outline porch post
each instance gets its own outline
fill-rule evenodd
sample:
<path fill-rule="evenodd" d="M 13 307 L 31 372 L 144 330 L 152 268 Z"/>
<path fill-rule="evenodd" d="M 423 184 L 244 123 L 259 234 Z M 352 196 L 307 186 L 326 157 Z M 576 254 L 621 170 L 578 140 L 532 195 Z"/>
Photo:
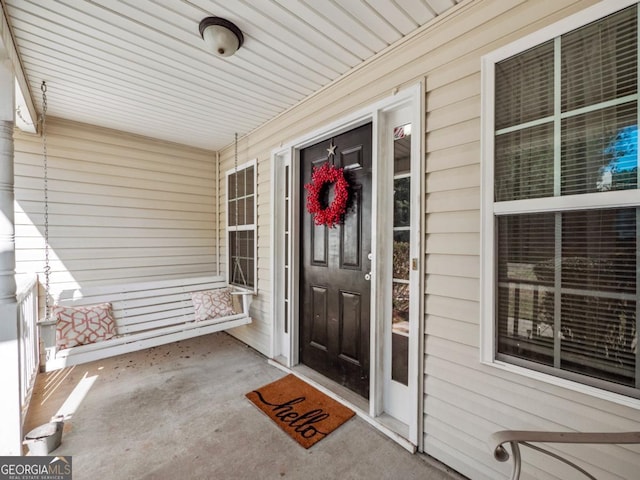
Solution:
<path fill-rule="evenodd" d="M 0 397 L 0 455 L 21 455 L 21 415 L 20 392 L 18 321 L 15 274 L 15 237 L 14 214 L 14 149 L 13 140 L 14 118 L 14 76 L 12 67 L 4 49 L 0 43 L 0 383 L 2 390 Z"/>

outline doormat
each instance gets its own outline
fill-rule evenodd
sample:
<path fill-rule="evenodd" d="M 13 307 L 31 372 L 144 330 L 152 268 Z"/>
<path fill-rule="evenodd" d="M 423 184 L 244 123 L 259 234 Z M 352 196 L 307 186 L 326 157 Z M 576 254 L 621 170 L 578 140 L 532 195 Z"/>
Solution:
<path fill-rule="evenodd" d="M 246 397 L 268 416 L 283 430 L 305 448 L 310 447 L 325 437 L 349 419 L 356 414 L 353 411 L 301 380 L 293 374 L 289 374 L 281 379 L 246 394 Z"/>

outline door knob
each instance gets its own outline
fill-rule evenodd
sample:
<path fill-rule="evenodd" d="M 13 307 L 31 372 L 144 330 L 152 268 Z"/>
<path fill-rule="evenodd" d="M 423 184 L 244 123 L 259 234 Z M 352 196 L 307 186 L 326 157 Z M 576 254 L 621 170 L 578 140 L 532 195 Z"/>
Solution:
<path fill-rule="evenodd" d="M 369 272 L 365 274 L 364 277 L 366 281 L 370 281 L 372 276 L 372 274 L 373 273 Z"/>

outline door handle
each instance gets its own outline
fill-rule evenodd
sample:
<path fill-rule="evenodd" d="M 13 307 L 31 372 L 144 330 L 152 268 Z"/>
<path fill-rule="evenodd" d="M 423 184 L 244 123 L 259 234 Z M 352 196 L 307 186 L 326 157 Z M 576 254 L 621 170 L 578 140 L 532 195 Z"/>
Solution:
<path fill-rule="evenodd" d="M 364 275 L 364 279 L 367 281 L 370 281 L 372 276 L 372 272 L 369 272 Z"/>

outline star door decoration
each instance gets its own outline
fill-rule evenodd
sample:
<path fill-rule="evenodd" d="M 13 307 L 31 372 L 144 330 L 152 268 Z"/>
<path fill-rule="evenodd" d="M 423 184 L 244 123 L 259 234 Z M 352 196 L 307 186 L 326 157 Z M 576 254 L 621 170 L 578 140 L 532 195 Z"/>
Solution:
<path fill-rule="evenodd" d="M 333 141 L 331 141 L 329 146 L 327 149 L 329 159 L 331 159 L 332 156 L 335 156 L 335 151 L 337 147 L 337 146 L 333 144 Z"/>

